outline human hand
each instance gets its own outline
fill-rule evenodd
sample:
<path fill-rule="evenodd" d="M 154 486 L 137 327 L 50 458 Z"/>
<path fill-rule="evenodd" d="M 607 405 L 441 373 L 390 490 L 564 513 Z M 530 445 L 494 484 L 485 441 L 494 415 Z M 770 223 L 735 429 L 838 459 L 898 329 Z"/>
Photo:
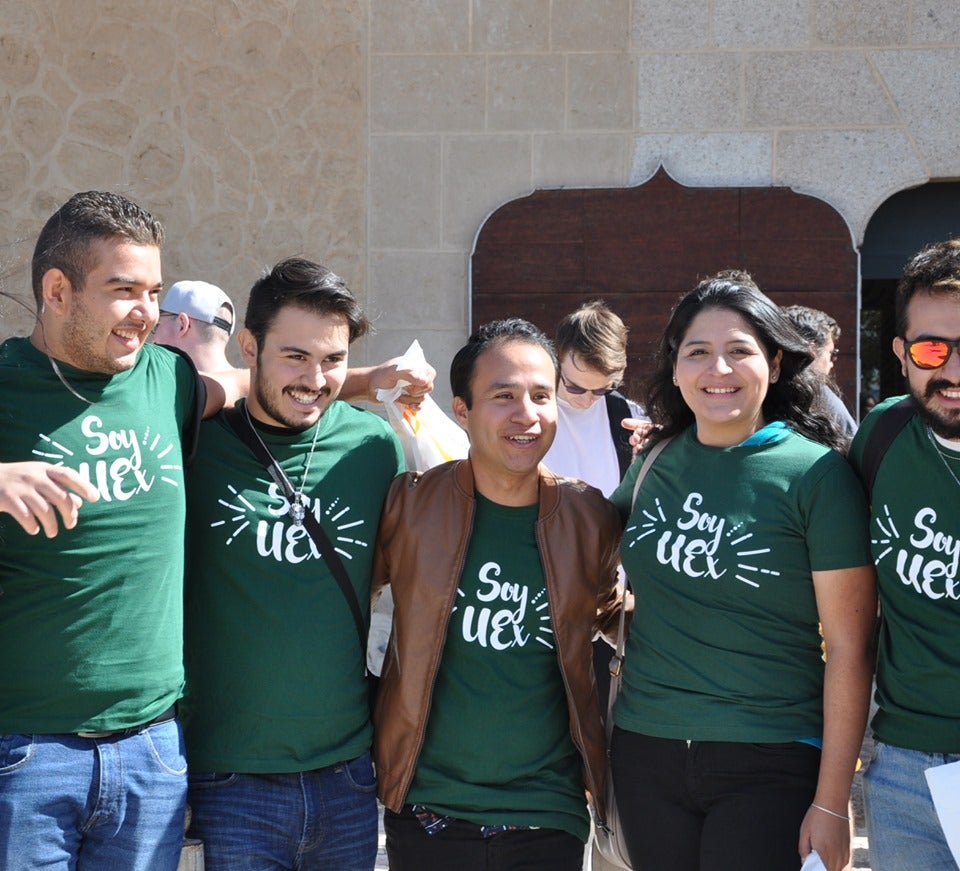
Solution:
<path fill-rule="evenodd" d="M 97 489 L 72 469 L 43 462 L 29 461 L 0 464 L 0 513 L 8 513 L 29 535 L 36 535 L 42 528 L 47 538 L 53 538 L 59 533 L 58 511 L 65 529 L 72 529 L 77 523 L 79 510 L 84 500 L 96 501 L 100 498 Z"/>
<path fill-rule="evenodd" d="M 423 400 L 433 389 L 436 370 L 426 362 L 423 366 L 408 367 L 402 366 L 402 358 L 395 357 L 371 368 L 369 374 L 368 399 L 377 403 L 377 391 L 393 389 L 401 381 L 405 383 L 398 401 L 414 410 L 419 408 Z"/>
<path fill-rule="evenodd" d="M 652 423 L 648 420 L 642 420 L 634 418 L 624 418 L 621 422 L 621 426 L 626 429 L 631 431 L 629 442 L 633 450 L 633 455 L 636 456 L 643 448 L 650 433 L 654 427 Z"/>
<path fill-rule="evenodd" d="M 798 849 L 801 860 L 805 860 L 811 850 L 815 849 L 827 871 L 843 871 L 848 868 L 851 858 L 850 821 L 842 816 L 835 816 L 811 806 L 808 810 L 801 825 Z"/>

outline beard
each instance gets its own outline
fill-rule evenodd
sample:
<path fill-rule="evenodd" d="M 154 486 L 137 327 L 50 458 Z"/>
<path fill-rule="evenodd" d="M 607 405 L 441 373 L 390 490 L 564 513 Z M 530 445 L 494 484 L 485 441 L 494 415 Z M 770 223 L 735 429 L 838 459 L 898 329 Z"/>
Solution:
<path fill-rule="evenodd" d="M 295 417 L 286 411 L 282 404 L 282 397 L 287 388 L 278 389 L 267 384 L 260 376 L 260 370 L 257 369 L 250 388 L 263 412 L 278 424 L 296 433 L 305 431 L 318 422 L 328 408 L 331 401 L 329 388 L 325 387 L 321 390 L 321 401 L 325 399 L 327 404 L 322 405 L 316 418 L 308 422 L 299 416 Z M 305 389 L 302 392 L 313 392 Z"/>
<path fill-rule="evenodd" d="M 135 364 L 142 346 L 133 352 L 119 353 L 115 356 L 109 355 L 106 350 L 110 342 L 109 330 L 95 317 L 86 304 L 81 293 L 74 293 L 73 298 L 73 310 L 63 327 L 61 339 L 61 348 L 57 349 L 65 362 L 77 369 L 97 374 L 114 375 L 132 368 Z"/>
<path fill-rule="evenodd" d="M 920 417 L 931 429 L 935 434 L 943 438 L 953 440 L 960 440 L 960 410 L 950 414 L 945 414 L 935 409 L 933 405 L 935 395 L 939 390 L 947 388 L 954 388 L 958 385 L 942 379 L 928 382 L 922 390 L 910 386 L 910 392 L 917 405 Z"/>

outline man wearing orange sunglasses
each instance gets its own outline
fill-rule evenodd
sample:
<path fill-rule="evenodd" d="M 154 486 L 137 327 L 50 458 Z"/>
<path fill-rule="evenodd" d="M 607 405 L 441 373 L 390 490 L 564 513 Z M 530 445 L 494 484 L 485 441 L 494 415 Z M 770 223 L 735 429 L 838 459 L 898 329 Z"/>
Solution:
<path fill-rule="evenodd" d="M 900 360 L 915 411 L 891 441 L 875 473 L 872 490 L 871 538 L 878 576 L 881 617 L 877 672 L 877 712 L 872 723 L 877 748 L 864 779 L 871 864 L 875 871 L 956 868 L 927 782 L 959 770 L 960 762 L 960 462 L 960 238 L 928 246 L 908 263 L 897 289 L 894 351 Z M 896 397 L 881 404 L 865 419 L 851 447 L 850 458 L 863 471 L 867 466 L 865 445 L 887 409 L 899 401 Z M 960 775 L 954 775 L 953 793 L 960 789 Z"/>

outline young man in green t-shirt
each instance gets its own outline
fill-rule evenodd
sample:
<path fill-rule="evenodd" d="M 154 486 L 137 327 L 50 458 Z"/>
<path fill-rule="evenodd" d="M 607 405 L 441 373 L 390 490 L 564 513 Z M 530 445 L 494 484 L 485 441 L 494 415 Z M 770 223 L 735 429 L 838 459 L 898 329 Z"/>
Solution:
<path fill-rule="evenodd" d="M 616 570 L 620 523 L 616 512 L 598 491 L 578 481 L 559 478 L 539 464 L 556 434 L 558 365 L 550 341 L 530 323 L 514 319 L 481 326 L 450 366 L 454 415 L 470 436 L 469 458 L 399 478 L 391 488 L 381 519 L 374 565 L 375 590 L 390 582 L 396 608 L 375 714 L 375 755 L 392 871 L 488 868 L 554 871 L 580 871 L 589 824 L 585 791 L 590 791 L 601 823 L 605 749 L 592 665 L 592 637 L 617 603 Z"/>
<path fill-rule="evenodd" d="M 37 320 L 30 338 L 10 338 L 0 346 L 0 413 L 4 418 L 0 449 L 0 797 L 0 868 L 74 869 L 80 854 L 90 866 L 156 871 L 177 868 L 181 849 L 186 791 L 186 763 L 174 706 L 182 690 L 182 605 L 185 457 L 188 437 L 200 412 L 211 413 L 243 389 L 246 376 L 199 379 L 188 358 L 146 342 L 158 320 L 163 228 L 153 216 L 122 195 L 93 191 L 74 195 L 44 224 L 31 263 Z M 392 385 L 399 376 L 414 381 L 418 392 L 429 389 L 429 373 L 398 372 L 390 362 L 351 373 L 351 396 Z"/>
<path fill-rule="evenodd" d="M 864 776 L 866 813 L 872 867 L 878 870 L 956 868 L 927 781 L 960 768 L 960 627 L 960 371 L 960 238 L 928 246 L 907 264 L 896 293 L 896 335 L 892 347 L 901 363 L 915 411 L 889 445 L 877 470 L 871 496 L 871 533 L 881 607 L 876 699 L 878 709 L 871 726 L 876 740 L 874 756 Z M 857 467 L 865 467 L 865 446 L 896 398 L 879 405 L 864 421 L 851 448 L 851 459 Z M 955 795 L 960 786 L 960 775 L 954 774 L 946 789 Z"/>
<path fill-rule="evenodd" d="M 3 417 L 0 477 L 0 720 L 0 867 L 74 869 L 79 857 L 89 866 L 151 870 L 176 868 L 182 842 L 186 765 L 174 705 L 182 690 L 181 626 L 184 436 L 197 415 L 199 388 L 196 373 L 187 359 L 146 343 L 157 321 L 162 227 L 150 214 L 120 195 L 91 191 L 75 195 L 50 218 L 40 234 L 33 259 L 33 286 L 39 316 L 30 338 L 10 338 L 0 346 L 0 407 Z"/>
<path fill-rule="evenodd" d="M 384 419 L 337 400 L 347 373 L 348 347 L 369 325 L 354 297 L 337 275 L 309 259 L 291 258 L 278 264 L 253 286 L 238 341 L 251 376 L 248 400 L 204 423 L 189 480 L 185 630 L 186 691 L 182 711 L 190 770 L 191 833 L 203 841 L 207 871 L 238 868 L 323 868 L 363 871 L 374 868 L 377 850 L 377 819 L 365 657 L 373 545 L 384 496 L 403 465 L 400 443 Z M 311 514 L 334 544 L 362 624 L 359 630 L 333 567 L 310 531 Z M 289 487 L 255 455 L 250 446 L 268 452 L 288 479 Z"/>

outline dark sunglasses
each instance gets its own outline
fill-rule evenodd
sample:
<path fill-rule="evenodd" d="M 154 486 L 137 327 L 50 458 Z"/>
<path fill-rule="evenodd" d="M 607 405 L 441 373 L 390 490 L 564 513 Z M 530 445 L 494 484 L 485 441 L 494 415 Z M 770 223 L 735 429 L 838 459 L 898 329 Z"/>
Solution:
<path fill-rule="evenodd" d="M 567 391 L 574 395 L 581 395 L 589 393 L 596 397 L 603 397 L 608 395 L 618 388 L 619 384 L 597 389 L 587 389 L 568 380 L 561 371 L 560 378 Z"/>
<path fill-rule="evenodd" d="M 952 351 L 956 348 L 960 353 L 960 339 L 951 340 L 940 338 L 931 338 L 905 341 L 904 346 L 908 356 L 912 363 L 919 369 L 930 370 L 939 368 L 946 364 Z"/>

